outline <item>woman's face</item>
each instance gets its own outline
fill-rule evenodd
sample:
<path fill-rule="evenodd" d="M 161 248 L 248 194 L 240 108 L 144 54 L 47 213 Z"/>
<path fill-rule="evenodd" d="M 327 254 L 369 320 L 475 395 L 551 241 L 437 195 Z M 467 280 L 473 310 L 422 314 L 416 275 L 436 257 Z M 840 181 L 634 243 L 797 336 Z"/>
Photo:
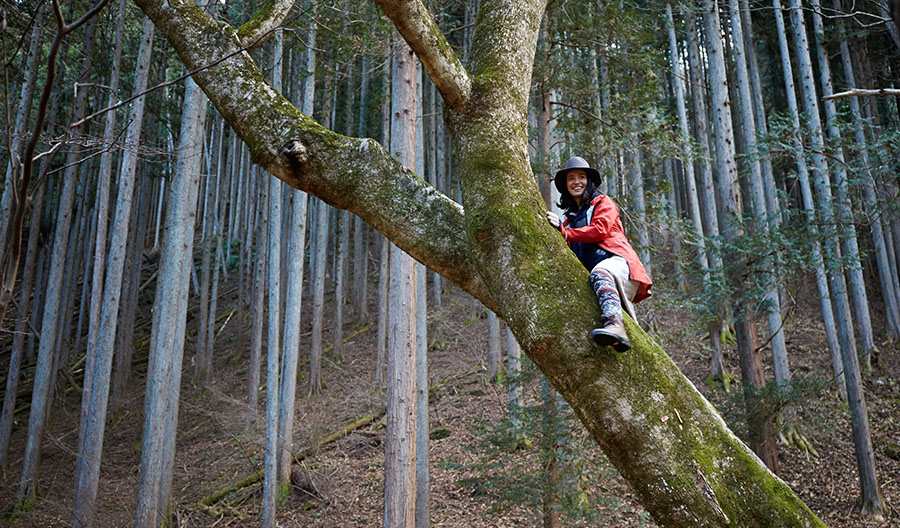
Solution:
<path fill-rule="evenodd" d="M 580 205 L 581 198 L 584 190 L 587 184 L 587 175 L 585 171 L 581 169 L 572 169 L 567 173 L 566 182 L 567 190 L 576 202 L 576 203 Z"/>

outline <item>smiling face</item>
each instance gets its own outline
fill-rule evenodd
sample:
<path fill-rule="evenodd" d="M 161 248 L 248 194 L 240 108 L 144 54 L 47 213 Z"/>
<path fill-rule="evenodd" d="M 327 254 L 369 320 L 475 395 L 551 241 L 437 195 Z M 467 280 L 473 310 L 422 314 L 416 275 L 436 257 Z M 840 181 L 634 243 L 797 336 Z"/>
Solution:
<path fill-rule="evenodd" d="M 587 173 L 581 169 L 571 169 L 566 176 L 566 188 L 575 201 L 577 205 L 580 205 L 583 192 L 587 184 Z"/>

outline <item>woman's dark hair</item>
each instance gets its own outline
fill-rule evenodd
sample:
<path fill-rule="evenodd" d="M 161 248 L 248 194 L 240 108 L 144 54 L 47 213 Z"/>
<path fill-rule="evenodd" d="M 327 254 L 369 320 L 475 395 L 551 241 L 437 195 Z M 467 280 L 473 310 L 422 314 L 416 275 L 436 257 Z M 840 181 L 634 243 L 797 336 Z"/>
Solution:
<path fill-rule="evenodd" d="M 562 209 L 566 211 L 574 212 L 579 210 L 579 207 L 574 198 L 567 192 L 560 194 L 560 199 L 557 205 Z M 590 200 L 594 196 L 597 187 L 595 183 L 592 179 L 588 178 L 587 183 L 582 193 L 581 202 L 583 203 Z"/>

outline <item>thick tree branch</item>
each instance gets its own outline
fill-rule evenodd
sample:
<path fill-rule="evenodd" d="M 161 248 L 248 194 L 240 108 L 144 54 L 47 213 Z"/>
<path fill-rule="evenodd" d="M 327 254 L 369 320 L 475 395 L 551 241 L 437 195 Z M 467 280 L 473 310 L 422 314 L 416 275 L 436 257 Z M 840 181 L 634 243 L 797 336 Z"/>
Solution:
<path fill-rule="evenodd" d="M 253 18 L 242 25 L 236 30 L 242 47 L 253 49 L 263 44 L 267 38 L 283 21 L 294 4 L 294 0 L 269 0 L 266 4 L 261 7 L 259 11 Z"/>
<path fill-rule="evenodd" d="M 460 60 L 445 38 L 427 7 L 419 0 L 374 0 L 391 20 L 416 54 L 444 99 L 451 107 L 460 108 L 467 102 L 471 88 L 471 80 Z"/>
<path fill-rule="evenodd" d="M 303 114 L 269 86 L 242 45 L 235 30 L 225 23 L 213 20 L 191 0 L 137 0 L 138 5 L 166 37 L 189 69 L 196 70 L 231 55 L 228 59 L 195 74 L 194 78 L 220 112 L 249 147 L 254 162 L 292 186 L 309 192 L 332 205 L 352 212 L 383 233 L 394 243 L 419 261 L 457 283 L 489 306 L 494 305 L 482 281 L 473 270 L 469 260 L 462 208 L 401 165 L 373 140 L 344 137 L 330 131 Z"/>

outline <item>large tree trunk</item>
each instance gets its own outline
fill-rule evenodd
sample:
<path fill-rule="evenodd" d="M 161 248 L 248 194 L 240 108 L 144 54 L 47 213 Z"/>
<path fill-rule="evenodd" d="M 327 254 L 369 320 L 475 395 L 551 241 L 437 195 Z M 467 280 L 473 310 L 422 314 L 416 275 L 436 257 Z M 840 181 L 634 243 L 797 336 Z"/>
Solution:
<path fill-rule="evenodd" d="M 508 321 L 523 348 L 565 398 L 660 526 L 824 526 L 809 509 L 728 430 L 719 416 L 651 338 L 629 319 L 626 324 L 634 349 L 626 355 L 597 349 L 586 336 L 601 315 L 584 269 L 544 218 L 545 205 L 534 189 L 527 148 L 526 111 L 536 35 L 544 5 L 541 0 L 481 0 L 468 71 L 444 42 L 421 3 L 383 5 L 420 58 L 449 107 L 448 117 L 461 179 L 464 209 L 411 174 L 372 140 L 346 138 L 325 130 L 272 91 L 245 54 L 239 53 L 196 75 L 222 113 L 249 146 L 255 161 L 293 186 L 310 191 L 335 206 L 352 210 L 420 261 L 454 281 Z M 241 33 L 206 18 L 197 7 L 184 8 L 157 0 L 139 0 L 139 5 L 166 34 L 189 69 L 205 65 L 240 49 Z M 194 36 L 208 33 L 217 37 L 198 47 Z M 240 86 L 241 98 L 232 97 L 231 86 Z"/>

